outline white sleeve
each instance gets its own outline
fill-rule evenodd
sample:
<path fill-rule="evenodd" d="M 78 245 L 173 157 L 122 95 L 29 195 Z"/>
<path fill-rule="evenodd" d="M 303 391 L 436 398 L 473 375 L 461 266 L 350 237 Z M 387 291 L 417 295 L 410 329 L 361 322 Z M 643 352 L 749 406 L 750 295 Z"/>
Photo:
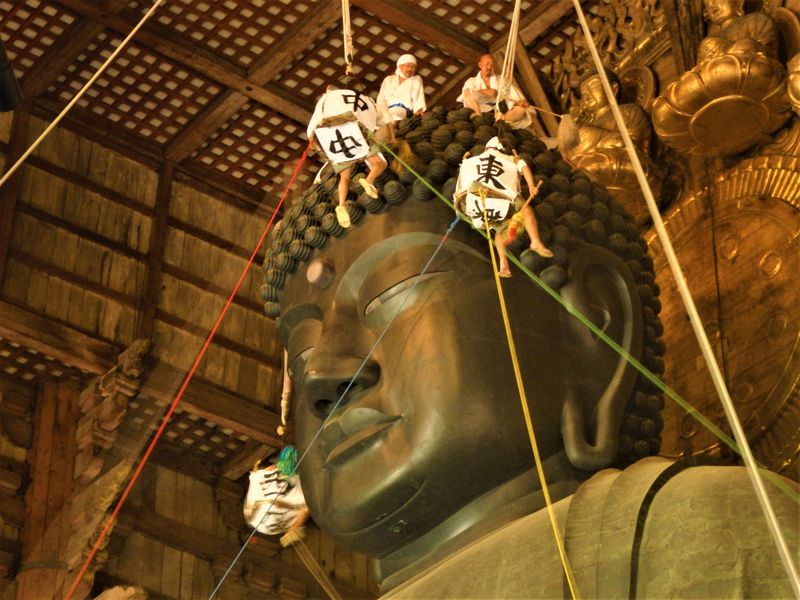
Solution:
<path fill-rule="evenodd" d="M 379 111 L 388 109 L 387 88 L 390 75 L 384 78 L 379 91 L 376 104 Z"/>
<path fill-rule="evenodd" d="M 412 101 L 412 112 L 415 113 L 421 110 L 425 111 L 427 108 L 424 92 L 424 83 L 421 76 L 415 76 L 417 85 L 415 87 L 415 92 Z"/>
<path fill-rule="evenodd" d="M 322 119 L 322 113 L 325 95 L 323 95 L 319 100 L 316 105 L 313 113 L 309 122 L 307 130 L 307 137 L 310 139 L 314 131 L 317 127 L 319 123 Z"/>
<path fill-rule="evenodd" d="M 465 81 L 461 93 L 457 99 L 458 102 L 463 102 L 465 98 L 465 93 L 467 90 L 471 90 L 475 89 L 473 78 L 472 76 Z"/>

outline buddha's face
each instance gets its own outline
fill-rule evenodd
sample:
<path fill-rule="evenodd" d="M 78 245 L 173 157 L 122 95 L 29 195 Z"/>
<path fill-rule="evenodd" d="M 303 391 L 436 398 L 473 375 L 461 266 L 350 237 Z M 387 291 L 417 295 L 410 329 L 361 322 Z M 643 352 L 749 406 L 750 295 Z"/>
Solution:
<path fill-rule="evenodd" d="M 307 267 L 304 263 L 285 287 L 279 324 L 288 353 L 293 384 L 298 448 L 309 451 L 300 468 L 304 491 L 314 518 L 335 539 L 372 556 L 381 557 L 416 538 L 471 501 L 533 466 L 485 243 L 461 222 L 425 275 L 419 277 L 453 215 L 439 203 L 408 202 L 384 214 L 368 216 L 364 224 L 352 228 L 344 239 L 333 239 Z M 560 449 L 560 402 L 542 402 L 562 396 L 560 376 L 566 367 L 559 339 L 559 314 L 555 304 L 520 274 L 506 284 L 511 319 L 542 455 L 547 457 Z M 338 408 L 332 408 L 350 381 L 354 383 Z M 359 375 L 356 371 L 374 344 L 376 349 Z M 383 337 L 378 339 L 399 308 L 400 312 Z M 406 293 L 416 282 L 417 286 L 403 305 Z"/>
<path fill-rule="evenodd" d="M 579 88 L 581 103 L 585 110 L 590 114 L 596 113 L 600 108 L 610 105 L 605 94 L 600 76 L 596 74 L 587 78 L 580 83 Z"/>
<path fill-rule="evenodd" d="M 737 0 L 705 0 L 704 4 L 707 17 L 713 24 L 720 24 L 732 17 L 742 14 L 742 2 Z"/>

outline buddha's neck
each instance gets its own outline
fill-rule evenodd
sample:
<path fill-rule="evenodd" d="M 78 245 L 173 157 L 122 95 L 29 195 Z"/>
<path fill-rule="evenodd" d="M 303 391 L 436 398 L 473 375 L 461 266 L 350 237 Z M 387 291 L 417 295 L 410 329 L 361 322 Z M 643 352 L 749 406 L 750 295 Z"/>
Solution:
<path fill-rule="evenodd" d="M 473 501 L 422 536 L 400 549 L 381 559 L 373 561 L 373 576 L 380 584 L 382 594 L 386 592 L 444 559 L 461 548 L 513 521 L 544 508 L 545 504 L 544 498 L 535 469 L 530 469 Z M 589 474 L 578 471 L 573 468 L 562 452 L 544 461 L 544 469 L 551 501 L 555 502 L 572 494 Z"/>

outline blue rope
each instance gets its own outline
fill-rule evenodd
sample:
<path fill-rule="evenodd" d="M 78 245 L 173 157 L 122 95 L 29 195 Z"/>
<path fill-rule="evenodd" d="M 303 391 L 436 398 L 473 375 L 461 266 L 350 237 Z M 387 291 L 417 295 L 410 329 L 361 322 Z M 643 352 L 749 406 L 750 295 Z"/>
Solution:
<path fill-rule="evenodd" d="M 318 438 L 327 422 L 340 405 L 395 320 L 428 270 L 455 227 L 462 218 L 457 214 L 449 226 L 430 258 L 417 277 L 414 283 L 405 293 L 401 302 L 397 307 L 394 313 L 352 377 L 329 413 L 323 421 L 307 447 L 297 461 L 295 465 L 295 472 L 302 462 Z M 260 522 L 255 526 L 243 543 L 240 549 L 207 599 L 212 600 L 256 533 L 263 520 L 269 513 L 277 497 L 272 500 L 270 505 L 263 515 Z M 279 495 L 286 491 L 288 484 L 288 480 L 284 486 Z"/>

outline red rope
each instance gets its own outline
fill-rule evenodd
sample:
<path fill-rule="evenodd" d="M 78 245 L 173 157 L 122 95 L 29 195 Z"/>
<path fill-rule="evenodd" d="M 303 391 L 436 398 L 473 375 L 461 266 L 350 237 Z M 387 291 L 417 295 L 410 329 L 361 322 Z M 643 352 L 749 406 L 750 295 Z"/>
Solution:
<path fill-rule="evenodd" d="M 111 514 L 107 520 L 88 556 L 66 594 L 65 600 L 70 600 L 109 531 L 120 510 L 148 460 L 157 442 L 163 433 L 169 420 L 197 369 L 216 333 L 234 298 L 242 284 L 250 267 L 254 261 L 269 232 L 276 217 L 311 147 L 310 143 L 303 153 L 284 191 L 282 196 L 241 274 L 189 371 L 182 385 L 170 406 L 159 428 L 152 439 L 139 464 Z"/>

